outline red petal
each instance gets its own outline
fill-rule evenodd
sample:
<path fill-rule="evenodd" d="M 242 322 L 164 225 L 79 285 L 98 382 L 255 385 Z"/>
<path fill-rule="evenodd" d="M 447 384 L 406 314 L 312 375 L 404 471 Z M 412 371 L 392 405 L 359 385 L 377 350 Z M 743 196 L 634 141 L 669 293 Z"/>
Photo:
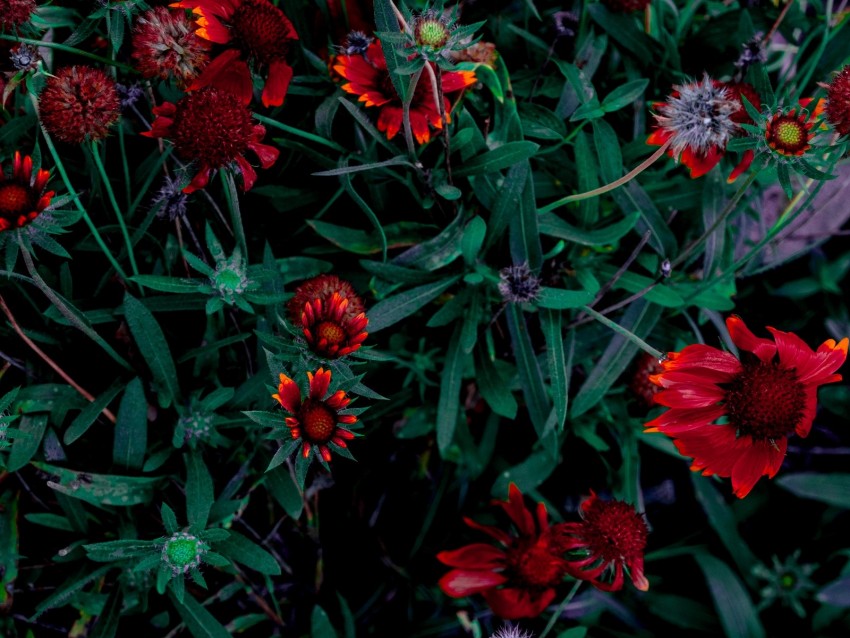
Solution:
<path fill-rule="evenodd" d="M 677 383 L 667 386 L 670 388 L 654 394 L 654 400 L 658 404 L 673 408 L 700 408 L 712 406 L 725 398 L 726 391 L 714 385 L 681 383 Z"/>
<path fill-rule="evenodd" d="M 265 169 L 269 168 L 275 163 L 279 156 L 279 149 L 276 148 L 269 145 L 262 144 L 257 141 L 248 144 L 248 147 L 256 154 L 260 161 L 261 166 Z"/>
<path fill-rule="evenodd" d="M 297 413 L 301 406 L 301 392 L 296 382 L 281 372 L 280 377 L 280 383 L 278 389 L 278 395 L 273 395 L 286 410 L 293 414 Z"/>
<path fill-rule="evenodd" d="M 242 155 L 238 155 L 235 160 L 242 175 L 242 190 L 247 191 L 251 189 L 256 181 L 257 175 L 254 169 Z"/>
<path fill-rule="evenodd" d="M 751 165 L 754 158 L 754 152 L 751 150 L 745 150 L 739 163 L 730 174 L 727 180 L 727 183 L 732 183 L 736 181 L 739 176 L 748 170 Z"/>
<path fill-rule="evenodd" d="M 732 483 L 735 495 L 739 498 L 743 498 L 747 495 L 762 476 L 776 473 L 775 469 L 777 456 L 781 465 L 781 459 L 784 455 L 784 449 L 777 450 L 768 441 L 753 442 L 753 443 L 745 449 L 734 466 L 732 474 Z"/>
<path fill-rule="evenodd" d="M 693 408 L 689 409 L 673 408 L 660 415 L 655 419 L 645 424 L 646 432 L 662 432 L 670 436 L 679 436 L 686 432 L 691 432 L 708 426 L 714 421 L 726 414 L 725 406 L 713 406 L 705 408 Z"/>
<path fill-rule="evenodd" d="M 201 166 L 198 172 L 189 184 L 183 188 L 183 193 L 191 193 L 197 190 L 205 188 L 209 182 L 211 172 L 211 168 L 207 166 Z"/>
<path fill-rule="evenodd" d="M 820 384 L 830 382 L 826 380 L 844 364 L 847 355 L 846 350 L 839 347 L 830 350 L 827 346 L 828 342 L 820 347 L 816 353 L 798 337 L 792 333 L 783 332 L 769 327 L 768 329 L 773 335 L 776 342 L 780 360 L 782 367 L 795 369 L 799 382 L 809 384 Z"/>
<path fill-rule="evenodd" d="M 490 571 L 453 569 L 443 576 L 438 583 L 441 590 L 449 596 L 457 598 L 491 589 L 507 582 L 507 578 L 502 574 Z"/>
<path fill-rule="evenodd" d="M 309 372 L 307 373 L 310 383 L 310 399 L 319 400 L 323 399 L 328 390 L 331 380 L 332 375 L 330 369 L 326 370 L 319 368 L 314 375 Z"/>
<path fill-rule="evenodd" d="M 688 167 L 690 172 L 690 177 L 693 179 L 703 176 L 715 167 L 720 161 L 724 154 L 723 150 L 713 147 L 704 155 L 698 154 L 693 152 L 690 147 L 686 147 L 680 157 L 681 163 Z"/>
<path fill-rule="evenodd" d="M 251 75 L 246 62 L 240 58 L 240 51 L 236 49 L 228 49 L 222 53 L 210 62 L 191 86 L 189 90 L 196 90 L 206 86 L 210 86 L 227 91 L 235 95 L 246 105 L 250 104 L 253 93 L 253 84 Z"/>
<path fill-rule="evenodd" d="M 716 425 L 702 428 L 696 431 L 680 433 L 674 442 L 681 455 L 693 458 L 691 469 L 700 470 L 706 475 L 711 475 L 715 474 L 724 477 L 728 477 L 732 475 L 734 467 L 743 454 L 752 446 L 752 439 L 748 437 L 737 438 L 734 427 L 727 425 Z"/>
<path fill-rule="evenodd" d="M 487 525 L 480 524 L 465 516 L 463 520 L 465 524 L 475 530 L 480 531 L 490 536 L 505 546 L 509 546 L 512 542 L 513 538 L 506 532 L 496 527 Z"/>
<path fill-rule="evenodd" d="M 403 111 L 401 107 L 394 106 L 387 104 L 382 107 L 377 123 L 378 129 L 386 133 L 388 139 L 393 139 L 397 134 L 401 128 L 403 123 Z"/>
<path fill-rule="evenodd" d="M 442 87 L 444 93 L 450 93 L 458 91 L 474 84 L 477 80 L 474 71 L 460 71 L 456 72 L 444 72 L 442 75 Z"/>
<path fill-rule="evenodd" d="M 694 344 L 686 347 L 680 352 L 672 352 L 668 354 L 668 359 L 661 364 L 664 371 L 685 368 L 691 368 L 697 370 L 705 369 L 734 375 L 742 371 L 742 366 L 736 357 L 730 353 L 722 351 L 713 347 L 701 344 Z"/>
<path fill-rule="evenodd" d="M 494 614 L 504 619 L 509 620 L 524 618 L 531 618 L 539 616 L 555 597 L 555 590 L 551 588 L 538 592 L 533 592 L 519 588 L 504 588 L 500 589 L 493 589 L 483 592 L 483 594 Z"/>
<path fill-rule="evenodd" d="M 474 543 L 455 550 L 443 551 L 437 554 L 437 559 L 447 566 L 470 569 L 492 570 L 504 567 L 506 562 L 506 556 L 504 552 L 491 545 L 483 543 Z"/>
<path fill-rule="evenodd" d="M 732 340 L 739 349 L 755 354 L 758 358 L 767 363 L 772 360 L 777 349 L 776 344 L 768 339 L 756 337 L 747 327 L 741 318 L 733 315 L 726 319 L 726 324 Z"/>
<path fill-rule="evenodd" d="M 268 75 L 262 95 L 262 104 L 267 107 L 282 105 L 288 89 L 288 87 L 293 76 L 293 69 L 284 60 L 277 60 L 270 63 Z"/>
<path fill-rule="evenodd" d="M 522 535 L 527 537 L 536 535 L 534 521 L 531 514 L 525 505 L 523 496 L 519 489 L 515 483 L 510 483 L 508 501 L 495 501 L 495 504 L 503 508 L 504 510 L 514 523 Z"/>

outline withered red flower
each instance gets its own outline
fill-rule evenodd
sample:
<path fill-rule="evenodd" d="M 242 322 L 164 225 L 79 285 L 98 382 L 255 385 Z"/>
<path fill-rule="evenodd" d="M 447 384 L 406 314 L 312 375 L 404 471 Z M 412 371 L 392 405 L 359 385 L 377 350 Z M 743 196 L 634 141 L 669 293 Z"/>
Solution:
<path fill-rule="evenodd" d="M 33 220 L 50 205 L 54 192 L 45 190 L 51 174 L 46 170 L 40 168 L 33 176 L 33 165 L 31 156 L 22 156 L 20 152 L 16 151 L 14 156 L 11 176 L 7 176 L 0 164 L 0 231 L 23 227 Z"/>
<path fill-rule="evenodd" d="M 170 11 L 164 7 L 157 7 L 140 15 L 135 27 L 132 42 L 135 67 L 144 78 L 159 78 L 164 80 L 174 77 L 183 88 L 189 84 L 208 62 L 209 43 L 201 38 L 195 33 L 193 24 L 182 11 Z"/>
<path fill-rule="evenodd" d="M 563 556 L 560 529 L 564 524 L 550 526 L 545 505 L 539 502 L 534 516 L 525 506 L 522 494 L 515 484 L 510 484 L 508 502 L 493 501 L 507 513 L 516 528 L 516 533 L 508 533 L 497 527 L 478 524 L 465 517 L 464 522 L 474 529 L 484 532 L 496 540 L 499 546 L 477 542 L 455 550 L 438 552 L 437 559 L 452 569 L 440 579 L 439 585 L 443 592 L 452 597 L 462 597 L 481 592 L 494 614 L 505 619 L 529 618 L 538 616 L 556 596 L 556 588 L 567 574 L 567 563 Z"/>
<path fill-rule="evenodd" d="M 120 101 L 114 80 L 103 71 L 89 66 L 73 66 L 59 69 L 54 76 L 48 77 L 45 87 L 39 97 L 39 113 L 41 121 L 50 134 L 61 141 L 74 144 L 80 144 L 87 140 L 96 141 L 106 137 L 111 126 L 117 122 L 120 116 Z"/>
<path fill-rule="evenodd" d="M 326 398 L 332 377 L 331 371 L 320 368 L 315 373 L 307 372 L 309 383 L 309 393 L 307 398 L 302 400 L 300 389 L 295 381 L 281 373 L 278 393 L 271 396 L 292 415 L 284 420 L 293 438 L 302 440 L 301 451 L 304 458 L 308 458 L 314 449 L 327 463 L 332 460 L 331 447 L 347 448 L 347 441 L 356 437 L 353 432 L 339 425 L 350 425 L 357 422 L 357 416 L 340 414 L 351 401 L 344 391 L 340 390 Z"/>
<path fill-rule="evenodd" d="M 374 41 L 363 55 L 340 55 L 335 58 L 333 70 L 349 82 L 342 85 L 344 91 L 359 96 L 359 101 L 370 107 L 378 107 L 380 111 L 377 123 L 378 130 L 386 133 L 388 139 L 394 138 L 403 127 L 403 104 L 392 84 L 380 42 Z M 427 143 L 431 137 L 429 125 L 441 130 L 443 123 L 430 83 L 423 77 L 417 85 L 410 107 L 410 122 L 413 135 L 419 144 Z M 444 95 L 460 91 L 477 82 L 473 71 L 442 72 L 442 87 Z M 444 96 L 444 109 L 450 122 L 451 103 Z"/>
<path fill-rule="evenodd" d="M 603 501 L 591 490 L 591 496 L 581 504 L 582 522 L 566 523 L 558 526 L 561 548 L 568 553 L 567 570 L 573 577 L 590 582 L 599 589 L 605 591 L 618 591 L 624 586 L 624 575 L 628 575 L 637 589 L 645 591 L 649 588 L 649 583 L 644 574 L 644 551 L 649 530 L 644 519 L 630 504 L 617 500 Z"/>
<path fill-rule="evenodd" d="M 845 136 L 850 135 L 850 65 L 843 68 L 833 79 L 828 88 L 827 103 L 825 109 L 827 120 L 840 135 Z"/>
<path fill-rule="evenodd" d="M 227 49 L 212 60 L 192 86 L 193 90 L 208 86 L 213 86 L 230 90 L 246 104 L 250 103 L 253 92 L 253 83 L 248 63 L 266 70 L 266 81 L 262 95 L 262 103 L 266 106 L 280 106 L 283 102 L 293 75 L 293 70 L 286 60 L 298 36 L 292 24 L 282 10 L 267 0 L 182 0 L 169 6 L 190 9 L 195 13 L 198 28 L 196 32 L 200 37 L 217 44 L 227 45 Z"/>
<path fill-rule="evenodd" d="M 367 334 L 364 330 L 368 323 L 363 302 L 354 290 L 350 283 L 334 275 L 323 274 L 305 282 L 298 287 L 288 306 L 291 319 L 302 326 L 304 336 L 311 348 L 320 355 L 332 358 L 342 357 L 359 349 Z"/>
<path fill-rule="evenodd" d="M 646 424 L 648 432 L 661 432 L 673 438 L 680 453 L 693 459 L 692 468 L 705 474 L 731 478 L 735 494 L 743 499 L 763 475 L 773 478 L 780 468 L 786 452 L 788 437 L 793 433 L 805 438 L 811 429 L 817 406 L 817 390 L 820 385 L 841 381 L 841 375 L 835 374 L 847 357 L 848 339 L 826 341 L 814 352 L 797 335 L 769 328 L 774 340 L 756 337 L 739 317 L 732 316 L 726 322 L 731 338 L 741 353 L 740 359 L 729 353 L 710 346 L 697 344 L 685 347 L 681 352 L 671 352 L 662 364 L 663 372 L 650 378 L 663 389 L 655 397 L 656 403 L 672 408 Z M 725 417 L 724 424 L 715 422 Z"/>
<path fill-rule="evenodd" d="M 279 154 L 278 149 L 261 143 L 266 129 L 254 121 L 251 113 L 238 97 L 227 91 L 208 87 L 184 96 L 176 105 L 167 101 L 153 110 L 157 116 L 150 131 L 141 134 L 150 137 L 166 137 L 172 140 L 177 155 L 198 165 L 198 171 L 190 184 L 183 189 L 187 193 L 203 188 L 208 184 L 212 171 L 235 163 L 242 175 L 243 189 L 247 191 L 253 186 L 257 176 L 255 170 L 243 156 L 246 151 L 251 150 L 257 155 L 263 168 L 271 168 Z"/>

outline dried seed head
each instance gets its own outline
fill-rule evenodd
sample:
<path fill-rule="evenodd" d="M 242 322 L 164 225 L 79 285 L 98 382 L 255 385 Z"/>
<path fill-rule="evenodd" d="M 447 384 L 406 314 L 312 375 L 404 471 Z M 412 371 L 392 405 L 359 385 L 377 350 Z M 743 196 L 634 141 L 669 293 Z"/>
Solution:
<path fill-rule="evenodd" d="M 527 263 L 509 266 L 500 271 L 500 281 L 498 288 L 504 300 L 511 303 L 523 303 L 532 301 L 537 298 L 540 292 L 541 282 L 531 271 Z"/>
<path fill-rule="evenodd" d="M 21 43 L 14 47 L 10 53 L 10 59 L 15 69 L 19 71 L 26 71 L 35 70 L 41 58 L 36 48 L 25 43 Z"/>
<path fill-rule="evenodd" d="M 750 65 L 757 63 L 763 63 L 767 59 L 763 44 L 763 34 L 759 31 L 748 41 L 742 45 L 742 50 L 737 61 L 734 63 L 737 68 L 739 68 L 742 75 Z"/>
<path fill-rule="evenodd" d="M 374 40 L 374 38 L 361 31 L 355 30 L 349 33 L 339 51 L 346 55 L 364 55 Z"/>
<path fill-rule="evenodd" d="M 165 177 L 163 184 L 152 200 L 152 206 L 160 205 L 157 216 L 173 221 L 184 216 L 186 212 L 187 206 L 188 195 L 183 192 L 180 180 L 169 177 Z"/>

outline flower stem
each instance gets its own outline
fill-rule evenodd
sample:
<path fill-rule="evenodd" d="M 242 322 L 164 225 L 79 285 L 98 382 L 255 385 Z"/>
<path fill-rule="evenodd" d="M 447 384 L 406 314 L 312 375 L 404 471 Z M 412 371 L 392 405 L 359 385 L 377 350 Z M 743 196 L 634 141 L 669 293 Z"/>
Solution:
<path fill-rule="evenodd" d="M 246 259 L 248 254 L 246 237 L 243 224 L 236 185 L 232 175 L 230 171 L 221 171 L 221 175 L 224 182 L 227 196 L 226 199 L 230 211 L 237 244 Z"/>
<path fill-rule="evenodd" d="M 132 270 L 134 275 L 138 276 L 139 272 L 134 253 L 133 245 L 120 207 L 116 198 L 104 166 L 99 154 L 97 145 L 96 143 L 91 145 L 91 152 L 108 197 L 115 213 L 125 242 Z"/>
<path fill-rule="evenodd" d="M 581 580 L 577 580 L 570 591 L 554 612 L 539 638 L 545 638 L 553 628 L 562 613 L 573 599 L 575 596 L 583 581 Z"/>
<path fill-rule="evenodd" d="M 325 146 L 339 152 L 346 152 L 345 148 L 334 142 L 317 135 L 289 126 L 271 118 L 254 113 L 253 116 L 258 121 L 293 135 Z"/>
<path fill-rule="evenodd" d="M 658 160 L 668 149 L 672 141 L 672 138 L 666 142 L 649 157 L 634 169 L 622 177 L 604 186 L 586 192 L 568 196 L 542 207 L 538 212 L 541 213 L 549 212 L 566 204 L 598 196 L 616 189 L 632 180 Z"/>
<path fill-rule="evenodd" d="M 133 67 L 105 57 L 100 56 L 66 45 L 60 43 L 23 38 L 8 34 L 0 34 L 0 40 L 23 43 L 38 47 L 42 47 L 49 48 L 73 54 L 115 67 L 124 71 L 137 75 L 138 73 Z"/>
<path fill-rule="evenodd" d="M 403 125 L 406 143 L 410 159 L 415 165 L 418 161 L 413 140 L 412 129 L 410 119 L 410 109 L 413 97 L 422 74 L 424 67 L 414 73 L 411 79 L 408 98 L 403 103 Z"/>
<path fill-rule="evenodd" d="M 94 402 L 96 398 L 78 384 L 50 357 L 37 346 L 24 332 L 18 323 L 2 296 L 0 294 L 0 309 L 7 317 L 13 329 L 29 348 L 54 370 L 62 379 L 76 390 L 80 394 L 90 402 Z M 114 424 L 116 423 L 116 417 L 108 408 L 104 408 L 101 413 Z"/>
<path fill-rule="evenodd" d="M 583 311 L 591 316 L 599 322 L 625 338 L 637 346 L 657 359 L 663 358 L 663 353 L 648 344 L 630 331 L 624 328 L 588 306 L 584 306 Z"/>

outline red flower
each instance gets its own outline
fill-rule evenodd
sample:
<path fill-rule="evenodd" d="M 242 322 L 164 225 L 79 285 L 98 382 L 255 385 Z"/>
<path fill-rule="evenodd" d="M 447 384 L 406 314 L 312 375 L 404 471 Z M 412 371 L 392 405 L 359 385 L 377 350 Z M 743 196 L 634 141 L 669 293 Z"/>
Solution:
<path fill-rule="evenodd" d="M 392 85 L 381 44 L 377 41 L 372 43 L 363 55 L 340 55 L 335 58 L 333 70 L 349 82 L 341 86 L 344 91 L 359 96 L 359 101 L 370 107 L 380 107 L 377 125 L 379 130 L 385 132 L 388 139 L 394 138 L 403 125 L 403 104 Z M 423 77 L 416 88 L 410 107 L 410 121 L 413 134 L 420 145 L 428 142 L 431 136 L 429 124 L 438 129 L 442 128 L 442 119 L 434 97 L 430 82 Z M 476 82 L 474 71 L 459 71 L 442 73 L 442 86 L 444 94 L 460 91 Z M 451 108 L 450 101 L 444 97 L 444 105 L 447 117 Z"/>
<path fill-rule="evenodd" d="M 827 119 L 839 135 L 844 136 L 850 135 L 850 64 L 842 69 L 828 86 L 828 96 L 825 110 Z"/>
<path fill-rule="evenodd" d="M 5 29 L 9 27 L 19 27 L 29 21 L 32 13 L 36 10 L 36 4 L 35 0 L 7 0 L 3 4 L 0 14 L 0 25 Z"/>
<path fill-rule="evenodd" d="M 539 502 L 536 509 L 536 519 L 524 504 L 522 494 L 516 485 L 511 483 L 508 502 L 494 501 L 495 505 L 502 507 L 516 527 L 518 534 L 510 534 L 496 527 L 483 525 L 466 518 L 464 522 L 469 526 L 487 534 L 497 541 L 500 547 L 482 543 L 471 544 L 452 551 L 444 551 L 437 554 L 438 560 L 452 569 L 440 579 L 439 585 L 443 592 L 452 597 L 462 597 L 481 592 L 494 614 L 506 619 L 537 617 L 556 596 L 555 588 L 562 582 L 567 569 L 560 543 L 559 529 L 563 524 L 550 526 L 545 505 Z"/>
<path fill-rule="evenodd" d="M 163 7 L 157 7 L 140 16 L 134 29 L 132 57 L 136 60 L 136 69 L 146 78 L 159 78 L 163 80 L 175 77 L 181 86 L 185 86 L 193 80 L 207 63 L 210 45 L 196 34 L 190 21 L 183 12 L 172 12 Z"/>
<path fill-rule="evenodd" d="M 650 378 L 664 390 L 656 395 L 656 403 L 672 408 L 645 425 L 650 432 L 662 432 L 673 438 L 680 453 L 693 458 L 692 470 L 702 470 L 704 475 L 731 477 L 735 494 L 740 498 L 747 495 L 762 475 L 773 477 L 781 466 L 787 447 L 787 439 L 793 432 L 804 438 L 810 431 L 816 410 L 817 389 L 820 385 L 840 381 L 842 377 L 835 373 L 845 361 L 848 349 L 847 337 L 838 343 L 831 339 L 826 341 L 814 352 L 796 335 L 769 328 L 774 340 L 755 337 L 741 319 L 733 316 L 726 321 L 733 342 L 743 352 L 740 360 L 730 353 L 705 345 L 691 345 L 678 352 L 669 353 L 661 373 Z M 725 416 L 725 424 L 714 423 Z"/>
<path fill-rule="evenodd" d="M 649 5 L 651 0 L 603 0 L 603 3 L 609 10 L 619 12 L 634 12 L 639 10 L 643 10 Z"/>
<path fill-rule="evenodd" d="M 283 102 L 294 71 L 286 61 L 293 43 L 299 39 L 291 22 L 280 9 L 267 0 L 182 0 L 169 6 L 191 9 L 197 17 L 197 35 L 211 42 L 231 45 L 209 64 L 192 86 L 193 90 L 208 86 L 214 86 L 226 89 L 239 96 L 246 105 L 250 103 L 253 92 L 252 77 L 246 61 L 267 69 L 267 76 L 262 95 L 263 106 L 280 106 Z"/>
<path fill-rule="evenodd" d="M 340 423 L 348 425 L 357 422 L 357 416 L 339 414 L 351 401 L 341 389 L 325 399 L 331 380 L 331 371 L 319 368 L 314 375 L 308 371 L 309 387 L 309 397 L 302 401 L 301 392 L 296 382 L 284 374 L 280 374 L 280 382 L 277 394 L 272 395 L 283 408 L 294 416 L 285 418 L 285 423 L 290 429 L 293 439 L 301 439 L 303 457 L 307 459 L 314 448 L 326 462 L 332 461 L 330 445 L 347 448 L 346 441 L 356 437 L 352 432 L 339 426 Z"/>
<path fill-rule="evenodd" d="M 688 167 L 691 178 L 701 177 L 714 168 L 722 159 L 729 139 L 741 132 L 740 124 L 753 124 L 741 100 L 742 94 L 757 109 L 761 109 L 761 101 L 754 88 L 746 83 L 719 82 L 706 77 L 702 81 L 676 87 L 666 102 L 655 103 L 657 126 L 647 140 L 647 144 L 661 146 L 671 140 L 671 145 L 667 154 Z M 755 155 L 750 149 L 742 153 L 742 159 L 729 176 L 728 181 L 732 182 L 749 168 Z"/>
<path fill-rule="evenodd" d="M 817 118 L 823 110 L 823 104 L 820 100 L 812 113 L 798 112 L 795 107 L 786 112 L 778 111 L 767 120 L 765 131 L 765 139 L 769 147 L 779 155 L 794 157 L 804 155 L 811 147 L 810 143 L 813 136 L 811 132 Z M 810 103 L 811 99 L 800 101 L 801 106 Z"/>
<path fill-rule="evenodd" d="M 61 68 L 54 76 L 48 77 L 46 85 L 39 98 L 39 115 L 44 126 L 55 138 L 68 143 L 80 144 L 87 140 L 97 141 L 106 137 L 111 126 L 120 118 L 120 100 L 113 79 L 101 70 L 86 65 Z"/>
<path fill-rule="evenodd" d="M 591 496 L 581 504 L 582 521 L 577 523 L 567 523 L 559 526 L 561 548 L 571 554 L 567 564 L 568 573 L 576 578 L 589 581 L 596 587 L 604 591 L 616 591 L 622 589 L 624 582 L 624 571 L 628 574 L 636 588 L 645 592 L 650 586 L 644 574 L 644 550 L 647 541 L 648 529 L 644 518 L 629 504 L 619 500 L 601 501 L 592 490 Z"/>
<path fill-rule="evenodd" d="M 302 325 L 304 335 L 308 343 L 315 352 L 330 358 L 342 357 L 359 349 L 367 334 L 364 330 L 368 323 L 363 303 L 350 284 L 334 275 L 319 275 L 298 287 L 288 306 L 291 318 Z"/>
<path fill-rule="evenodd" d="M 638 359 L 630 382 L 629 387 L 633 394 L 641 400 L 645 406 L 650 407 L 654 405 L 654 395 L 660 391 L 659 387 L 650 381 L 650 376 L 659 373 L 662 369 L 657 358 L 647 353 L 643 353 Z"/>
<path fill-rule="evenodd" d="M 50 205 L 54 192 L 45 190 L 50 174 L 47 170 L 39 169 L 33 177 L 33 166 L 31 156 L 22 157 L 20 151 L 15 151 L 12 174 L 8 179 L 0 165 L 0 231 L 23 227 L 34 219 Z"/>
<path fill-rule="evenodd" d="M 183 97 L 176 105 L 167 101 L 153 110 L 157 116 L 150 131 L 141 134 L 150 137 L 167 137 L 171 139 L 178 155 L 199 165 L 198 172 L 190 184 L 183 189 L 187 194 L 208 185 L 212 170 L 225 167 L 235 162 L 242 175 L 244 191 L 250 190 L 256 179 L 256 172 L 243 156 L 246 151 L 251 149 L 257 156 L 263 169 L 273 165 L 279 154 L 278 149 L 261 143 L 266 128 L 254 122 L 251 112 L 235 95 L 226 91 L 208 87 Z"/>

